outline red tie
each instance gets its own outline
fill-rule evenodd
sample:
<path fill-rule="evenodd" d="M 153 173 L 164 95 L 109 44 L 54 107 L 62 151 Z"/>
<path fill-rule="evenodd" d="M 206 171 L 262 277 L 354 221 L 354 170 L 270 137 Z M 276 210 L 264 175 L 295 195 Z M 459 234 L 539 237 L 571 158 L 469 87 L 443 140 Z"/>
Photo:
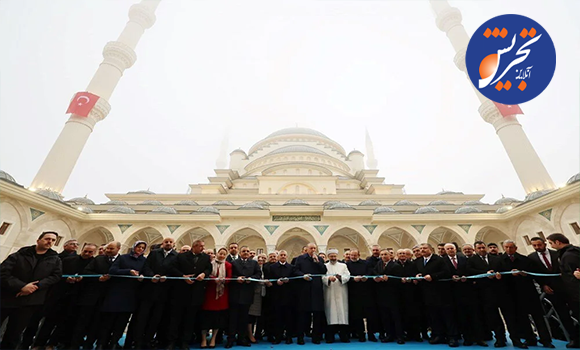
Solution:
<path fill-rule="evenodd" d="M 452 257 L 452 261 L 455 268 L 456 270 L 458 266 L 456 259 L 456 257 Z"/>
<path fill-rule="evenodd" d="M 548 260 L 546 256 L 546 252 L 545 251 L 541 253 L 544 261 L 549 271 L 553 270 L 552 269 L 552 266 Z"/>
<path fill-rule="evenodd" d="M 514 262 L 515 258 L 515 256 L 514 255 L 510 255 L 509 257 L 512 262 Z"/>

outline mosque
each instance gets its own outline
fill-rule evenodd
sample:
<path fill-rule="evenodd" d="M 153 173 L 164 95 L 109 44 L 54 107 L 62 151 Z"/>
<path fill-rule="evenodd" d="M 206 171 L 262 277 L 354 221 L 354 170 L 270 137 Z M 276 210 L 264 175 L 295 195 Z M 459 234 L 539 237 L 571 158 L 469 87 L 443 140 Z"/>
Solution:
<path fill-rule="evenodd" d="M 500 243 L 508 239 L 516 240 L 522 252 L 532 251 L 530 238 L 561 231 L 577 246 L 580 235 L 580 174 L 572 176 L 565 186 L 557 188 L 514 115 L 502 116 L 493 103 L 474 90 L 480 100 L 479 115 L 493 126 L 509 157 L 527 195 L 523 199 L 500 198 L 493 203 L 482 203 L 484 195 L 445 191 L 434 194 L 407 194 L 403 184 L 389 184 L 380 176 L 371 140 L 367 133 L 366 156 L 359 151 L 346 152 L 337 140 L 332 140 L 322 132 L 305 128 L 288 128 L 271 133 L 247 150 L 237 149 L 230 153 L 228 166 L 225 157 L 218 162 L 218 168 L 205 184 L 190 184 L 188 192 L 183 194 L 157 194 L 148 190 L 132 191 L 122 194 L 107 194 L 109 202 L 97 204 L 85 197 L 65 199 L 60 195 L 70 176 L 86 142 L 98 122 L 106 117 L 111 108 L 108 101 L 125 70 L 136 62 L 135 48 L 143 33 L 155 23 L 155 12 L 160 0 L 144 0 L 129 9 L 129 22 L 117 40 L 107 43 L 103 51 L 104 59 L 87 88 L 90 98 L 97 97 L 86 115 L 72 113 L 30 186 L 25 187 L 6 172 L 0 171 L 0 260 L 23 246 L 33 244 L 40 232 L 50 230 L 58 232 L 57 250 L 70 238 L 99 244 L 114 240 L 120 241 L 126 250 L 137 239 L 159 244 L 163 237 L 174 236 L 178 247 L 202 238 L 208 248 L 221 247 L 233 241 L 265 253 L 285 248 L 291 257 L 297 255 L 307 242 L 316 242 L 322 252 L 331 247 L 341 250 L 358 248 L 365 257 L 374 243 L 392 249 L 428 242 L 435 245 L 442 242 L 472 243 L 477 240 Z M 465 52 L 469 38 L 461 22 L 461 13 L 443 0 L 430 0 L 438 28 L 446 33 L 456 51 L 454 62 L 465 73 Z"/>

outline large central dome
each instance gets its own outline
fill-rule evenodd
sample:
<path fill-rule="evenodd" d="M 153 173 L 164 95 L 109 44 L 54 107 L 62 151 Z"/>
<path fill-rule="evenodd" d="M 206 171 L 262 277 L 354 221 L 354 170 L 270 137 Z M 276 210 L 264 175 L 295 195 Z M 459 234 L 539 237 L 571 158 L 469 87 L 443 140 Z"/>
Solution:
<path fill-rule="evenodd" d="M 266 139 L 278 136 L 287 135 L 298 135 L 296 134 L 312 135 L 322 137 L 328 139 L 329 139 L 327 136 L 320 132 L 312 129 L 306 128 L 295 127 L 293 128 L 287 128 L 279 130 L 267 136 Z"/>
<path fill-rule="evenodd" d="M 345 152 L 342 146 L 324 134 L 318 131 L 312 129 L 299 127 L 292 127 L 279 130 L 270 134 L 266 137 L 258 142 L 250 148 L 248 155 L 251 155 L 264 147 L 277 142 L 293 142 L 297 144 L 301 144 L 306 141 L 318 142 L 324 144 L 333 149 L 342 155 L 346 156 Z"/>

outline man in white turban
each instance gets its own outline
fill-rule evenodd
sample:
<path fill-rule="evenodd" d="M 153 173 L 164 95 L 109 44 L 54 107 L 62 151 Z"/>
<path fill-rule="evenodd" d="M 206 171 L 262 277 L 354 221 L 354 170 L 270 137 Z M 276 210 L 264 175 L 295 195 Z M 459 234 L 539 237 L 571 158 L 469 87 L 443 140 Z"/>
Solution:
<path fill-rule="evenodd" d="M 326 343 L 332 343 L 337 332 L 339 333 L 341 342 L 349 343 L 348 320 L 348 288 L 347 283 L 351 277 L 347 265 L 338 261 L 338 250 L 334 249 L 330 249 L 327 253 L 329 261 L 325 264 L 327 268 L 327 275 L 322 278 L 324 289 L 324 294 L 325 312 L 328 324 L 325 336 L 326 338 Z"/>

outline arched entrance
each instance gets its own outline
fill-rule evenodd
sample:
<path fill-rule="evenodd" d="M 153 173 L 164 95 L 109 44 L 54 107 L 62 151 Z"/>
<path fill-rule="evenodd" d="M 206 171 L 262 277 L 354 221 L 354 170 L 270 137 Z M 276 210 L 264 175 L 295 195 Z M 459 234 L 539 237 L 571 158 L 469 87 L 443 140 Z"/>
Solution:
<path fill-rule="evenodd" d="M 358 249 L 360 252 L 361 258 L 366 258 L 369 254 L 369 245 L 365 238 L 357 231 L 351 228 L 342 228 L 337 231 L 329 238 L 327 246 L 328 249 L 334 248 L 339 250 L 339 256 L 341 259 L 343 252 L 352 249 Z"/>
<path fill-rule="evenodd" d="M 97 246 L 114 241 L 114 237 L 112 233 L 107 229 L 103 227 L 98 227 L 90 230 L 84 233 L 78 238 L 79 246 L 82 247 L 86 243 L 93 243 L 97 245 Z"/>
<path fill-rule="evenodd" d="M 486 226 L 479 230 L 475 237 L 475 241 L 482 241 L 486 243 L 496 243 L 500 251 L 503 251 L 503 241 L 510 239 L 506 234 L 501 231 L 497 229 L 492 227 Z"/>
<path fill-rule="evenodd" d="M 242 228 L 231 235 L 227 241 L 227 245 L 233 242 L 238 243 L 239 247 L 244 246 L 248 246 L 251 250 L 255 250 L 257 254 L 262 253 L 267 253 L 266 243 L 263 237 L 255 230 L 251 228 Z"/>
<path fill-rule="evenodd" d="M 138 240 L 147 242 L 148 246 L 147 247 L 146 254 L 148 254 L 152 245 L 162 243 L 163 237 L 160 232 L 153 228 L 148 227 L 139 230 L 134 233 L 130 238 L 128 238 L 122 246 L 121 252 L 128 253 L 134 244 Z"/>
<path fill-rule="evenodd" d="M 276 248 L 278 250 L 286 250 L 290 259 L 291 259 L 301 254 L 303 247 L 310 243 L 315 241 L 311 235 L 306 231 L 300 228 L 292 228 L 281 235 L 277 243 Z"/>
<path fill-rule="evenodd" d="M 445 227 L 438 227 L 430 233 L 428 239 L 428 243 L 432 245 L 436 250 L 436 246 L 441 243 L 457 243 L 460 248 L 465 242 L 464 240 L 460 235 L 460 234 L 453 230 L 449 228 Z"/>
<path fill-rule="evenodd" d="M 382 249 L 387 249 L 395 251 L 402 248 L 411 248 L 418 243 L 415 239 L 410 233 L 405 230 L 401 229 L 397 227 L 391 227 L 384 231 L 379 238 L 378 243 Z"/>
<path fill-rule="evenodd" d="M 216 248 L 214 239 L 208 231 L 202 228 L 194 228 L 187 231 L 180 236 L 176 240 L 175 249 L 179 251 L 180 248 L 185 245 L 191 246 L 194 241 L 199 240 L 203 240 L 205 244 L 205 249 L 214 249 Z"/>

